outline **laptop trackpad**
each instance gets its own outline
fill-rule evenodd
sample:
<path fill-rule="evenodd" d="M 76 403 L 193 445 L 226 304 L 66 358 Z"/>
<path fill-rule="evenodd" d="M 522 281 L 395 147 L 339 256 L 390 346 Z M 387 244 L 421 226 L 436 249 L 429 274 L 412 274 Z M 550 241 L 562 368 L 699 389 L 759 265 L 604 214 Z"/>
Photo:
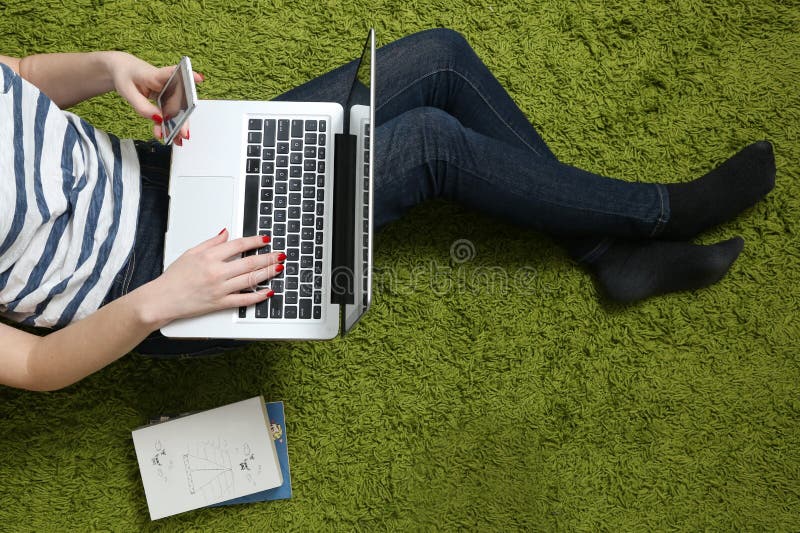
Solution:
<path fill-rule="evenodd" d="M 172 179 L 170 191 L 170 209 L 168 226 L 165 242 L 165 253 L 164 258 L 165 266 L 170 264 L 186 250 L 216 235 L 225 227 L 232 233 L 234 210 L 235 181 L 232 177 L 204 176 L 181 176 Z"/>

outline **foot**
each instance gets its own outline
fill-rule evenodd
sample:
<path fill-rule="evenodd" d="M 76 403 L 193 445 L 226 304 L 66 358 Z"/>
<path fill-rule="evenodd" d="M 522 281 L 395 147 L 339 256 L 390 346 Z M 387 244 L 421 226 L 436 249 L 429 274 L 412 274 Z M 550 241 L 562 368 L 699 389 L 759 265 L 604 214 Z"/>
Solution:
<path fill-rule="evenodd" d="M 665 293 L 703 288 L 715 283 L 723 277 L 743 249 L 744 241 L 740 236 L 708 246 L 680 242 L 662 241 L 616 242 L 599 258 L 589 265 L 609 297 L 618 302 L 629 303 Z"/>
<path fill-rule="evenodd" d="M 688 183 L 674 184 L 667 185 L 670 207 L 670 217 L 662 233 L 657 236 L 661 239 L 687 240 L 708 229 L 732 218 L 761 199 L 774 187 L 776 170 L 772 145 L 765 140 L 750 145 L 704 176 Z"/>

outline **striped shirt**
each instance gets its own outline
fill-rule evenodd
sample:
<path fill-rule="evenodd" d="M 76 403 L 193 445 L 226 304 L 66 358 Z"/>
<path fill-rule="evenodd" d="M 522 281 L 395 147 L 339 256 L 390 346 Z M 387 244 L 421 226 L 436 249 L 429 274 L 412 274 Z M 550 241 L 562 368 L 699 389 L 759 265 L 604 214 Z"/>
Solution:
<path fill-rule="evenodd" d="M 138 158 L 132 141 L 124 141 L 95 129 L 74 114 L 60 110 L 50 99 L 4 64 L 0 64 L 0 315 L 23 324 L 50 327 L 63 326 L 88 315 L 98 309 L 132 250 L 137 220 L 140 190 Z"/>

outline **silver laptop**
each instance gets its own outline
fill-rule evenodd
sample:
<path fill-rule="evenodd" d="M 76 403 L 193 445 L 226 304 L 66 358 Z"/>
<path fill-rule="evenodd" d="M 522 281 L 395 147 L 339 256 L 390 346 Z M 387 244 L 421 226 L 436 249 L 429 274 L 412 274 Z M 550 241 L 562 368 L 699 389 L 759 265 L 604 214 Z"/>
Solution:
<path fill-rule="evenodd" d="M 270 235 L 270 244 L 252 253 L 284 252 L 287 256 L 284 272 L 257 288 L 271 287 L 276 295 L 255 306 L 211 313 L 203 316 L 174 321 L 161 330 L 165 336 L 184 338 L 294 339 L 327 339 L 349 332 L 370 306 L 372 279 L 372 215 L 375 91 L 375 30 L 370 30 L 345 108 L 338 103 L 199 100 L 191 118 L 192 140 L 179 149 L 173 149 L 170 176 L 170 208 L 164 255 L 165 269 L 187 250 L 227 227 L 231 238 L 254 235 Z"/>

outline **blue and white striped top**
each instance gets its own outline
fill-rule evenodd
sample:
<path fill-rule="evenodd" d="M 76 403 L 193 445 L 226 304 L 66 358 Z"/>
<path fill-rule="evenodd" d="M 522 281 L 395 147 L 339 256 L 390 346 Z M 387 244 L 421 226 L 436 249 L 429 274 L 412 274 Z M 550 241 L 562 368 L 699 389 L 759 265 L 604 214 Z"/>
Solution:
<path fill-rule="evenodd" d="M 50 99 L 4 64 L 0 64 L 0 315 L 25 324 L 48 327 L 62 326 L 91 314 L 99 307 L 132 250 L 137 220 L 140 191 L 138 158 L 132 141 L 124 141 L 95 129 L 74 114 L 60 110 Z"/>

